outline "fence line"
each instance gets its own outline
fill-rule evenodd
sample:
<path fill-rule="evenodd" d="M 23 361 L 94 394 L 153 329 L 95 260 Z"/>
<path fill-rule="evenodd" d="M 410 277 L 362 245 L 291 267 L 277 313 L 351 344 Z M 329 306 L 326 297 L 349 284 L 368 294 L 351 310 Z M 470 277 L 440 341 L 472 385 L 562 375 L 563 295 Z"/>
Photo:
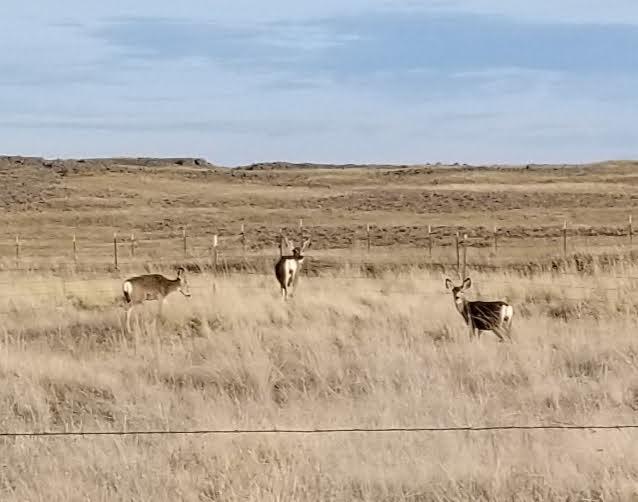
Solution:
<path fill-rule="evenodd" d="M 152 435 L 163 436 L 186 435 L 232 435 L 295 434 L 305 435 L 328 434 L 357 433 L 406 433 L 423 432 L 427 433 L 488 432 L 527 431 L 591 431 L 612 430 L 616 431 L 638 429 L 638 424 L 584 425 L 546 425 L 541 424 L 537 425 L 505 425 L 483 426 L 452 426 L 432 427 L 428 426 L 416 427 L 378 427 L 297 428 L 245 429 L 203 429 L 161 430 L 75 431 L 36 431 L 14 432 L 0 432 L 0 437 L 10 438 L 23 437 L 42 437 L 46 438 L 57 437 L 119 436 L 148 436 Z"/>
<path fill-rule="evenodd" d="M 439 248 L 456 247 L 457 265 L 460 248 L 486 249 L 495 257 L 499 257 L 499 251 L 510 249 L 529 249 L 539 247 L 536 242 L 528 246 L 505 244 L 504 240 L 546 240 L 549 247 L 554 248 L 556 256 L 568 257 L 568 240 L 577 238 L 594 239 L 622 239 L 620 244 L 593 244 L 587 243 L 587 247 L 615 247 L 633 250 L 633 231 L 631 215 L 628 215 L 628 224 L 617 225 L 614 232 L 609 232 L 606 227 L 603 235 L 590 235 L 577 231 L 570 234 L 567 220 L 563 221 L 562 226 L 530 227 L 526 230 L 534 231 L 539 228 L 547 230 L 556 231 L 556 235 L 536 237 L 533 233 L 523 238 L 508 236 L 508 230 L 494 225 L 493 231 L 484 226 L 468 228 L 464 227 L 441 226 L 423 225 L 416 227 L 424 233 L 421 245 L 413 248 L 428 254 L 431 263 L 435 237 Z M 122 262 L 118 246 L 130 247 L 130 256 L 135 258 L 135 249 L 141 250 L 140 246 L 144 244 L 168 244 L 183 258 L 197 258 L 193 252 L 197 247 L 206 251 L 198 258 L 217 256 L 218 251 L 217 240 L 231 245 L 245 261 L 248 242 L 246 226 L 243 222 L 236 232 L 225 226 L 217 230 L 218 233 L 197 237 L 187 233 L 185 227 L 175 228 L 174 237 L 137 239 L 132 232 L 131 239 L 114 234 L 112 242 L 113 256 L 112 265 L 117 269 Z M 87 249 L 102 248 L 106 249 L 111 246 L 110 240 L 105 238 L 103 242 L 80 241 L 74 232 L 66 239 L 56 239 L 55 242 L 61 243 L 68 240 L 68 249 L 59 256 L 68 256 L 72 259 L 64 264 L 75 265 L 82 261 L 78 258 L 83 245 Z M 405 230 L 406 227 L 372 225 L 368 223 L 363 228 L 357 227 L 350 242 L 343 249 L 351 249 L 365 242 L 368 255 L 376 247 L 372 243 L 372 235 L 375 229 L 384 228 L 399 228 Z M 17 234 L 14 241 L 0 241 L 0 248 L 8 249 L 7 260 L 12 252 L 18 270 L 25 259 L 29 241 Z M 308 229 L 300 218 L 297 230 L 289 224 L 286 228 L 296 234 L 301 233 Z M 189 246 L 188 242 L 201 242 L 200 246 Z M 261 250 L 270 248 L 269 244 L 262 245 Z M 265 227 L 261 226 L 258 231 L 263 232 Z M 588 227 L 590 233 L 595 227 Z M 463 231 L 463 239 L 458 238 Z M 33 242 L 40 242 L 34 237 Z M 323 228 L 319 225 L 313 228 Z M 472 236 L 472 232 L 479 234 Z"/>

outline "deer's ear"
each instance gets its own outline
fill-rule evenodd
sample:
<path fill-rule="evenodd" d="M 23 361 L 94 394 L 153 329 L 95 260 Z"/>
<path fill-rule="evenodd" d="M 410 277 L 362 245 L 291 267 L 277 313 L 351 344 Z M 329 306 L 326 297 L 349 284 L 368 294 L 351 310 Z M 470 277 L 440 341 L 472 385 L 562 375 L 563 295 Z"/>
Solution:
<path fill-rule="evenodd" d="M 454 286 L 453 285 L 452 281 L 448 278 L 446 278 L 445 283 L 446 289 L 450 289 Z"/>
<path fill-rule="evenodd" d="M 301 252 L 302 252 L 309 246 L 310 242 L 310 238 L 309 238 L 302 242 Z"/>
<path fill-rule="evenodd" d="M 472 283 L 471 279 L 468 276 L 463 282 L 463 287 L 464 289 L 468 289 L 471 287 Z"/>
<path fill-rule="evenodd" d="M 294 247 L 294 242 L 290 240 L 284 235 L 282 235 L 282 239 L 283 245 L 288 251 L 291 251 Z"/>

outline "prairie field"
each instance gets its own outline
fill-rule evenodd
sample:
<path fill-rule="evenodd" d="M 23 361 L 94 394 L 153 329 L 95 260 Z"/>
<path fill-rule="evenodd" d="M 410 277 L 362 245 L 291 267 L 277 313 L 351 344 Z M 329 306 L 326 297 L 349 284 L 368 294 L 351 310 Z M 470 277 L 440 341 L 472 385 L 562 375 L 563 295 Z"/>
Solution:
<path fill-rule="evenodd" d="M 386 166 L 350 169 L 245 167 L 231 174 L 210 166 L 174 164 L 168 166 L 77 163 L 15 164 L 3 167 L 8 196 L 3 199 L 6 249 L 0 277 L 0 432 L 151 431 L 428 428 L 550 425 L 564 426 L 638 424 L 638 264 L 619 229 L 631 211 L 638 184 L 628 163 L 603 166 L 487 169 Z M 269 501 L 297 500 L 370 501 L 579 501 L 638 500 L 636 429 L 613 429 L 279 433 L 49 436 L 0 436 L 0 500 L 38 500 Z M 243 223 L 253 226 L 251 251 L 263 266 L 239 272 L 192 267 L 186 272 L 193 296 L 170 295 L 160 319 L 154 301 L 135 311 L 131 334 L 123 326 L 122 280 L 147 270 L 173 277 L 179 248 L 162 263 L 163 248 L 123 261 L 118 271 L 99 267 L 109 254 L 80 249 L 83 270 L 46 265 L 68 260 L 67 233 L 76 232 L 81 242 L 107 241 L 112 232 L 149 232 L 149 240 L 170 238 L 185 221 L 203 236 Z M 514 307 L 512 340 L 501 344 L 491 332 L 471 340 L 443 280 L 459 281 L 450 247 L 438 246 L 438 266 L 425 267 L 429 258 L 423 248 L 423 222 L 480 234 L 496 223 L 507 232 L 497 257 L 478 245 L 469 252 L 467 273 L 473 281 L 469 299 L 505 299 Z M 302 217 L 314 243 L 294 297 L 283 303 L 272 270 L 278 228 Z M 13 267 L 10 240 L 18 232 L 41 247 L 31 266 Z M 565 217 L 583 226 L 577 252 L 560 257 L 560 226 Z M 353 248 L 348 238 L 369 223 L 380 225 L 371 253 Z M 531 269 L 521 265 L 561 258 L 559 265 Z M 607 235 L 623 242 L 598 246 Z"/>
<path fill-rule="evenodd" d="M 78 265 L 85 271 L 113 263 L 113 233 L 120 239 L 120 263 L 129 262 L 139 267 L 151 260 L 209 260 L 213 235 L 218 234 L 220 251 L 229 262 L 241 255 L 241 224 L 245 230 L 245 251 L 248 259 L 271 259 L 277 248 L 280 230 L 297 237 L 299 218 L 303 223 L 303 232 L 311 234 L 314 260 L 330 255 L 329 269 L 344 262 L 343 254 L 362 251 L 367 245 L 366 225 L 371 225 L 370 245 L 381 254 L 385 251 L 422 250 L 417 263 L 423 261 L 423 250 L 432 240 L 434 261 L 449 261 L 454 233 L 468 234 L 469 245 L 478 252 L 492 246 L 493 228 L 498 226 L 500 249 L 512 248 L 512 254 L 499 253 L 499 261 L 542 260 L 561 251 L 561 227 L 568 222 L 570 250 L 605 252 L 627 244 L 628 218 L 638 203 L 638 162 L 623 161 L 577 166 L 317 166 L 279 163 L 222 168 L 197 159 L 125 159 L 47 160 L 30 158 L 0 157 L 0 209 L 0 268 L 48 268 L 73 261 L 72 238 L 76 237 Z M 20 260 L 15 264 L 15 237 L 21 242 Z M 130 251 L 131 234 L 138 248 L 134 256 Z M 183 252 L 182 232 L 187 233 L 187 252 Z"/>

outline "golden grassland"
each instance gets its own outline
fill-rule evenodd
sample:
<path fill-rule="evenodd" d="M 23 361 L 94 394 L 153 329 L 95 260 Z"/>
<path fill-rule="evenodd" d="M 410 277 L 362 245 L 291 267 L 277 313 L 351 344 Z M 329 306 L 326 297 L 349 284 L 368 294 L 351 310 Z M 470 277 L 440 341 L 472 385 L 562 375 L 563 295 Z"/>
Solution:
<path fill-rule="evenodd" d="M 109 162 L 0 159 L 0 225 L 0 432 L 389 427 L 638 424 L 638 266 L 623 232 L 638 195 L 636 163 L 621 162 L 575 167 L 487 168 L 479 169 L 420 166 L 339 169 L 245 168 L 233 171 L 179 161 L 152 163 L 124 159 Z M 638 500 L 638 459 L 635 430 L 509 431 L 495 432 L 381 432 L 371 433 L 41 437 L 0 437 L 0 500 L 182 500 L 539 501 Z M 469 234 L 468 269 L 474 283 L 469 298 L 506 299 L 514 306 L 513 342 L 500 344 L 490 332 L 472 341 L 443 283 L 447 274 L 457 280 L 450 240 L 458 227 Z M 174 266 L 187 262 L 193 297 L 169 296 L 162 319 L 155 319 L 156 303 L 135 311 L 133 334 L 124 330 L 121 282 L 128 276 L 148 271 L 174 275 Z M 279 227 L 293 227 L 300 217 L 313 241 L 298 292 L 290 302 L 281 302 L 273 271 Z M 113 231 L 140 239 L 135 258 L 124 244 L 120 250 L 120 270 L 110 269 Z M 239 224 L 246 224 L 248 241 L 245 272 L 227 274 L 226 260 L 240 255 Z M 222 244 L 218 273 L 211 273 L 210 237 L 219 232 Z M 569 256 L 562 258 L 560 231 L 564 219 L 570 220 Z M 13 241 L 17 233 L 24 240 L 19 270 L 14 270 Z M 502 229 L 499 252 L 493 254 L 490 231 L 495 224 Z M 427 224 L 437 227 L 433 257 L 427 253 Z M 77 234 L 80 266 L 71 266 L 71 234 Z M 374 224 L 372 252 L 365 251 L 365 224 Z M 180 237 L 182 227 L 188 228 L 189 254 L 183 258 Z"/>
<path fill-rule="evenodd" d="M 181 256 L 181 231 L 187 229 L 190 250 L 196 257 L 208 252 L 213 234 L 219 234 L 221 245 L 237 249 L 241 224 L 245 225 L 248 250 L 275 250 L 280 227 L 293 233 L 300 217 L 317 250 L 350 248 L 365 239 L 365 225 L 373 225 L 372 246 L 426 246 L 428 224 L 435 228 L 435 246 L 448 245 L 458 227 L 478 244 L 489 245 L 494 225 L 502 230 L 502 244 L 514 246 L 544 244 L 546 240 L 560 238 L 560 228 L 567 219 L 571 234 L 602 239 L 626 232 L 627 218 L 638 202 L 638 177 L 635 162 L 613 162 L 580 166 L 534 166 L 530 168 L 490 167 L 477 168 L 420 166 L 338 169 L 289 167 L 284 169 L 220 168 L 174 161 L 149 165 L 128 158 L 101 162 L 10 160 L 0 158 L 1 209 L 0 256 L 11 258 L 16 234 L 23 242 L 23 256 L 71 260 L 71 236 L 76 233 L 80 260 L 109 259 L 114 231 L 124 240 L 135 234 L 142 254 L 152 254 L 161 246 L 163 257 Z M 618 239 L 606 240 L 605 245 L 618 245 Z"/>
<path fill-rule="evenodd" d="M 500 344 L 490 332 L 471 342 L 443 282 L 444 275 L 416 270 L 355 279 L 334 274 L 302 278 L 296 298 L 286 304 L 280 300 L 273 276 L 190 274 L 193 297 L 170 296 L 162 320 L 155 319 L 156 305 L 149 303 L 134 316 L 135 334 L 125 333 L 119 294 L 122 277 L 62 279 L 51 275 L 1 274 L 2 284 L 12 284 L 0 301 L 3 322 L 0 356 L 2 431 L 15 431 L 379 427 L 635 423 L 638 404 L 638 360 L 636 280 L 618 278 L 638 276 L 638 269 L 624 268 L 588 276 L 540 274 L 528 279 L 513 273 L 472 273 L 476 285 L 470 296 L 508 299 L 515 307 L 514 342 Z M 627 500 L 637 494 L 635 431 L 517 431 L 466 433 L 337 433 L 318 436 L 283 435 L 2 438 L 1 500 L 577 500 Z"/>

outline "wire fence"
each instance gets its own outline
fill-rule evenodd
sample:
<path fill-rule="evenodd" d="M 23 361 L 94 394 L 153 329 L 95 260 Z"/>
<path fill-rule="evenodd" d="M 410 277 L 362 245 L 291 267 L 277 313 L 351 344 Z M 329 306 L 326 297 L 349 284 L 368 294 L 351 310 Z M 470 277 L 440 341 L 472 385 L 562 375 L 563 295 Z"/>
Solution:
<path fill-rule="evenodd" d="M 604 425 L 600 424 L 584 425 L 546 425 L 540 424 L 538 425 L 498 425 L 482 426 L 402 427 L 353 427 L 331 428 L 281 428 L 259 429 L 220 429 L 144 430 L 78 431 L 38 431 L 0 432 L 0 437 L 11 438 L 45 438 L 68 437 L 109 436 L 162 436 L 193 435 L 197 436 L 210 435 L 261 435 L 284 434 L 313 435 L 355 433 L 456 433 L 463 432 L 468 433 L 489 432 L 526 431 L 596 431 L 613 430 L 617 431 L 638 429 L 638 424 L 618 424 Z"/>
<path fill-rule="evenodd" d="M 633 230 L 630 217 L 627 224 L 601 228 L 579 226 L 569 227 L 566 220 L 562 226 L 500 228 L 488 229 L 484 227 L 406 226 L 359 225 L 348 229 L 347 236 L 341 236 L 336 243 L 330 236 L 334 227 L 304 226 L 302 220 L 293 229 L 289 226 L 279 229 L 280 238 L 284 233 L 317 235 L 314 245 L 319 252 L 359 254 L 363 257 L 378 257 L 386 251 L 396 253 L 397 246 L 403 252 L 414 252 L 433 265 L 460 265 L 461 250 L 471 249 L 477 259 L 493 261 L 505 258 L 508 253 L 531 255 L 540 254 L 564 258 L 581 250 L 585 252 L 598 251 L 631 252 L 633 248 Z M 260 258 L 282 247 L 275 237 L 278 231 L 267 227 L 251 228 L 244 225 L 234 231 L 226 227 L 203 236 L 191 235 L 185 230 L 171 232 L 173 237 L 138 236 L 133 232 L 124 235 L 116 233 L 99 241 L 76 238 L 75 234 L 48 240 L 17 235 L 11 240 L 0 240 L 0 270 L 46 269 L 53 267 L 62 267 L 80 269 L 85 265 L 119 268 L 123 266 L 138 266 L 146 262 L 156 263 L 167 257 L 171 260 L 211 262 L 216 268 L 222 265 L 222 261 L 246 261 Z M 449 257 L 451 251 L 457 255 L 449 262 L 440 259 L 442 255 Z"/>

